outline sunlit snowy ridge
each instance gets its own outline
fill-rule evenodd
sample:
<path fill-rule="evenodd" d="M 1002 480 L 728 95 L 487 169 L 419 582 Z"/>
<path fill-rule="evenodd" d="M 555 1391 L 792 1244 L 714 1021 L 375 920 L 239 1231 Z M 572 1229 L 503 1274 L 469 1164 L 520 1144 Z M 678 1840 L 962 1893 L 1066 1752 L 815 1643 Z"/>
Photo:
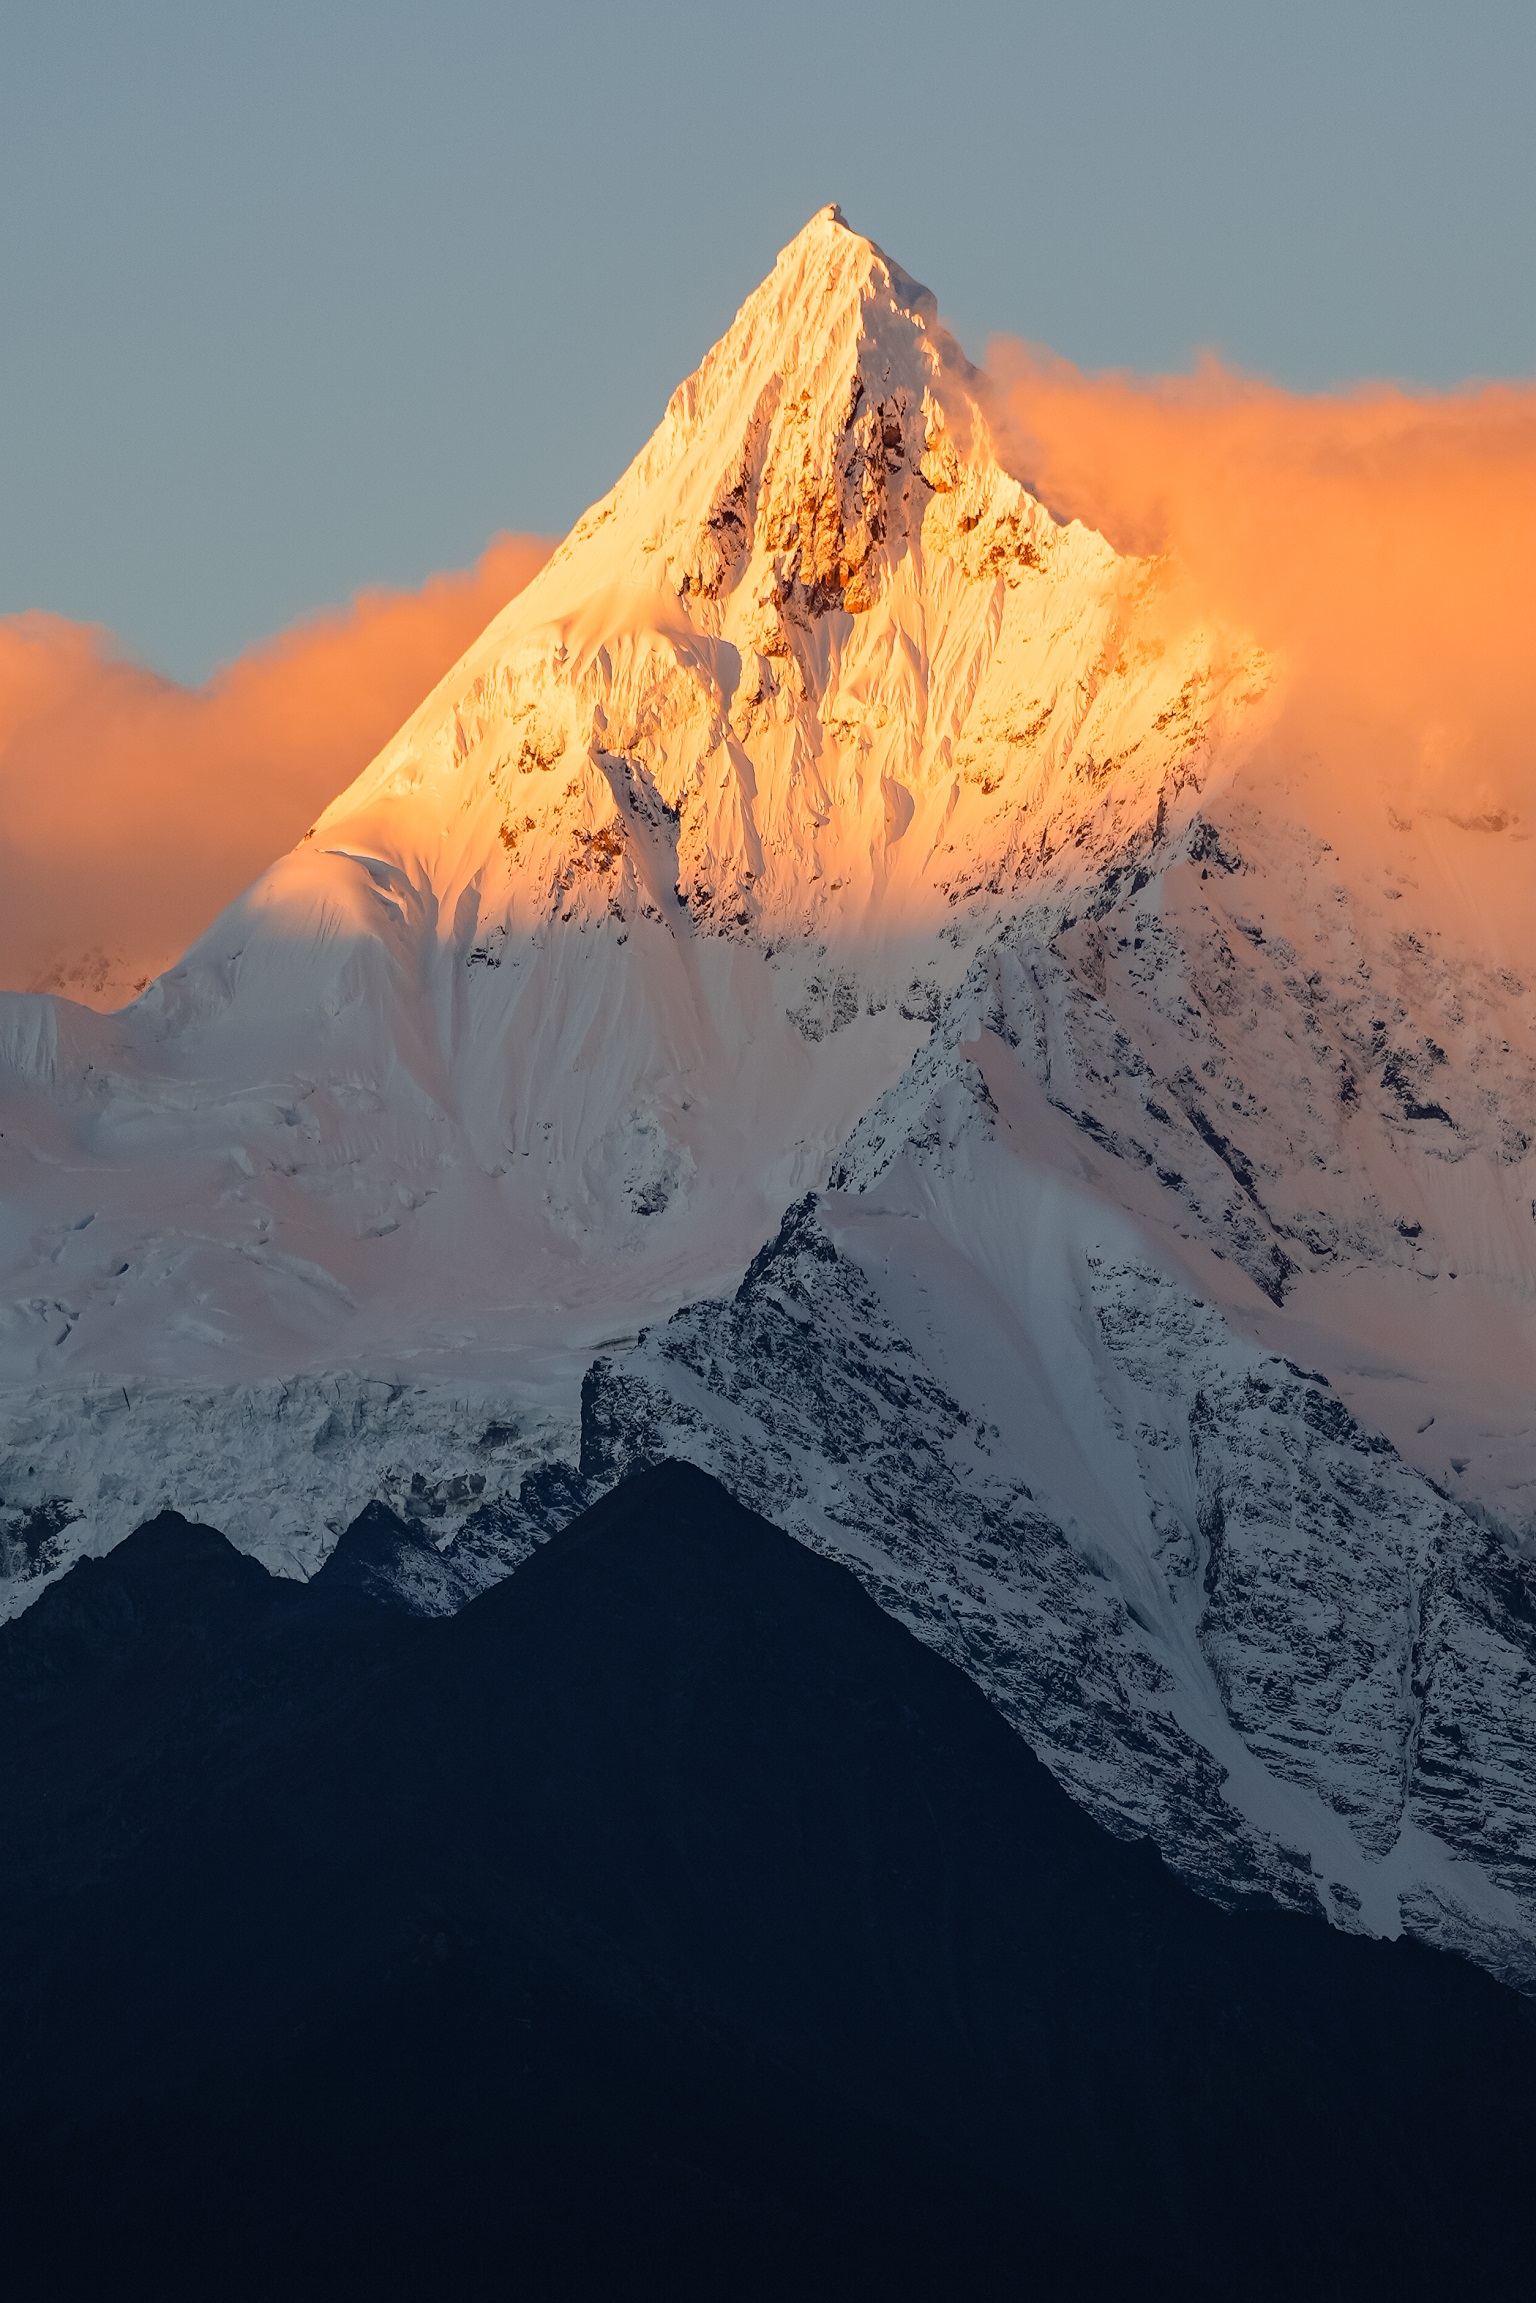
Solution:
<path fill-rule="evenodd" d="M 691 1454 L 804 1539 L 847 1558 L 882 1600 L 975 1674 L 1080 1799 L 1222 1895 L 1257 1889 L 1383 1933 L 1408 1927 L 1536 1980 L 1536 1689 L 1531 1565 L 1536 1187 L 1528 853 L 1519 824 L 1407 816 L 1369 779 L 1343 786 L 1275 744 L 1284 671 L 1254 639 L 1195 616 L 1167 570 L 1054 518 L 998 460 L 985 392 L 915 285 L 830 209 L 813 219 L 673 402 L 643 454 L 347 793 L 135 1006 L 109 1017 L 49 998 L 0 999 L 4 1201 L 0 1479 L 10 1607 L 165 1503 L 212 1521 L 283 1572 L 307 1574 L 372 1498 L 430 1534 L 400 1570 L 415 1605 L 452 1607 L 640 1457 Z"/>

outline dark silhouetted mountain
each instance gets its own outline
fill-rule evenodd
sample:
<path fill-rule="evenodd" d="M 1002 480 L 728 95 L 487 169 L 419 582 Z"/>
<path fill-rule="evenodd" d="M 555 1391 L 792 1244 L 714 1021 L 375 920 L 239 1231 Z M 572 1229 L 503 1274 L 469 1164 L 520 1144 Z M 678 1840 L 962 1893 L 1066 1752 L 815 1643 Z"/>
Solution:
<path fill-rule="evenodd" d="M 1033 493 L 1025 433 L 946 331 L 931 294 L 830 204 L 810 219 L 663 409 L 648 443 L 344 792 L 128 1007 L 98 1014 L 57 987 L 106 995 L 87 906 L 55 988 L 0 999 L 0 1620 L 174 1501 L 282 1573 L 311 1578 L 365 1500 L 401 1516 L 352 1531 L 353 1585 L 426 1616 L 453 1613 L 639 1464 L 686 1457 L 864 1583 L 876 1600 L 971 1677 L 1096 1822 L 1155 1842 L 1178 1876 L 1223 1903 L 1263 1899 L 1387 1941 L 1406 1932 L 1536 1994 L 1536 1069 L 1529 1027 L 1536 963 L 1526 799 L 1437 710 L 1404 736 L 1397 674 L 1384 675 L 1379 745 L 1344 716 L 1322 742 L 1300 653 L 1177 552 L 1131 553 Z M 1306 548 L 1325 566 L 1344 534 L 1322 514 Z"/>
<path fill-rule="evenodd" d="M 1334 2298 L 1518 2291 L 1535 2247 L 1536 2009 L 1448 1954 L 1342 1935 L 1296 1914 L 1222 1911 L 1179 1885 L 1149 1846 L 1111 1839 L 1072 1803 L 971 1682 L 878 1609 L 849 1573 L 788 1539 L 689 1466 L 638 1472 L 459 1615 L 429 1620 L 374 1602 L 368 1576 L 396 1557 L 397 1531 L 363 1528 L 310 1588 L 271 1579 L 212 1532 L 164 1514 L 103 1559 L 81 1562 L 1 1635 L 0 2246 L 13 2293 L 43 2296 L 1217 2296 Z"/>
<path fill-rule="evenodd" d="M 404 1519 L 375 1500 L 348 1526 L 314 1578 L 316 1587 L 330 1593 L 345 1586 L 383 1605 L 429 1615 L 453 1613 L 471 1591 L 421 1525 Z"/>

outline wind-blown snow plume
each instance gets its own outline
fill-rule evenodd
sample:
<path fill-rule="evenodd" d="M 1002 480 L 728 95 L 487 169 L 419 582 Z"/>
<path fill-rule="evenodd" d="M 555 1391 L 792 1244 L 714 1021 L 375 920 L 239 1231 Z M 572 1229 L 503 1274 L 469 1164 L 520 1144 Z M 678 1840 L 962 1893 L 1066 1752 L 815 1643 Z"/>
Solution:
<path fill-rule="evenodd" d="M 192 691 L 125 660 L 101 629 L 39 614 L 0 619 L 0 986 L 61 989 L 92 1006 L 117 1006 L 170 961 L 245 884 L 298 837 L 486 623 L 535 573 L 550 549 L 541 539 L 502 535 L 469 572 L 433 576 L 417 593 L 367 590 L 348 609 L 317 616 L 245 654 Z"/>
<path fill-rule="evenodd" d="M 1124 550 L 1174 552 L 1199 610 L 1229 617 L 1290 663 L 1290 703 L 1277 733 L 1319 758 L 1327 773 L 1390 789 L 1402 814 L 1429 807 L 1473 823 L 1536 813 L 1536 752 L 1531 745 L 1530 614 L 1532 538 L 1536 535 L 1536 387 L 1498 384 L 1435 396 L 1375 385 L 1336 395 L 1299 396 L 1204 361 L 1190 377 L 1089 376 L 1038 348 L 999 340 L 989 360 L 1008 457 L 1060 515 L 1084 518 Z"/>

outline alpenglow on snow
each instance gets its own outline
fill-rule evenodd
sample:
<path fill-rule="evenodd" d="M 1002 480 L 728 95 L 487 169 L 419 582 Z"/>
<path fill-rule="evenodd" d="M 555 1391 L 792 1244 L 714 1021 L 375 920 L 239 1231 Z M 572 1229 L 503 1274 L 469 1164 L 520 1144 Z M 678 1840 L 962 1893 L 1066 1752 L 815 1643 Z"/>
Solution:
<path fill-rule="evenodd" d="M 1536 1237 L 1528 915 L 1488 895 L 1509 859 L 1446 818 L 1391 823 L 1375 786 L 1341 789 L 1276 749 L 1285 673 L 1255 637 L 1192 614 L 1168 570 L 1055 517 L 1004 464 L 986 392 L 919 287 L 829 207 L 785 251 L 628 469 L 349 791 L 131 1007 L 107 1017 L 49 996 L 0 997 L 5 1284 L 0 1292 L 0 1592 L 10 1610 L 166 1505 L 218 1526 L 280 1573 L 308 1575 L 367 1503 L 384 1501 L 424 1537 L 399 1554 L 403 1602 L 450 1610 L 639 1461 L 681 1454 L 860 1576 L 880 1601 L 973 1675 L 1086 1808 L 1224 1900 L 1258 1893 L 1372 1933 L 1414 1932 L 1536 1984 L 1536 1584 L 1531 1565 Z"/>

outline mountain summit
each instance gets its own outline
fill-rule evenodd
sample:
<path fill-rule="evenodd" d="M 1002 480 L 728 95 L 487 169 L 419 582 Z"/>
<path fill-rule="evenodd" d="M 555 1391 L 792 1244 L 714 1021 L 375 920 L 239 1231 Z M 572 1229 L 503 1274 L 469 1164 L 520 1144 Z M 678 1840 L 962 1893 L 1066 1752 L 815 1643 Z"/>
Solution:
<path fill-rule="evenodd" d="M 218 1359 L 245 1372 L 353 1350 L 353 1307 L 392 1300 L 369 1324 L 368 1354 L 503 1339 L 508 1298 L 545 1316 L 551 1300 L 598 1300 L 597 1336 L 738 1272 L 790 1201 L 821 1181 L 858 1115 L 897 1080 L 976 947 L 1036 883 L 1145 841 L 1253 694 L 1254 663 L 1196 631 L 1169 645 L 1154 570 L 1119 559 L 1095 533 L 1058 524 L 999 465 L 969 367 L 939 326 L 930 297 L 828 207 L 809 223 L 687 383 L 628 472 L 322 819 L 120 1020 L 97 1024 L 61 1003 L 7 1002 L 23 1077 L 37 1063 L 73 1096 L 93 1141 L 118 1140 L 107 1080 L 132 1077 L 134 1151 L 207 1210 L 195 1249 L 222 1315 L 192 1318 L 137 1289 L 138 1262 L 56 1333 L 16 1334 L 21 1367 L 96 1357 L 171 1374 Z"/>
<path fill-rule="evenodd" d="M 860 1574 L 875 1596 L 976 1677 L 1081 1801 L 1224 1898 L 1256 1892 L 1376 1933 L 1419 1932 L 1536 1979 L 1536 1429 L 1536 1080 L 1524 1003 L 1536 958 L 1491 935 L 1488 890 L 1521 885 L 1516 835 L 1392 811 L 1373 787 L 1325 789 L 1278 746 L 1263 648 L 1199 615 L 1172 570 L 1051 517 L 999 454 L 986 394 L 917 285 L 828 208 L 786 249 L 625 474 L 347 792 L 132 1008 L 107 1018 L 47 997 L 0 999 L 0 1168 L 9 1220 L 0 1326 L 0 1508 L 9 1606 L 167 1504 L 304 1575 L 370 1503 L 385 1503 L 440 1559 L 401 1599 L 451 1608 L 639 1463 L 682 1455 Z"/>
<path fill-rule="evenodd" d="M 1106 815 L 1119 839 L 1232 716 L 1255 684 L 1251 653 L 1218 663 L 1208 634 L 1170 650 L 1147 600 L 1158 580 L 1079 525 L 1063 529 L 999 466 L 969 366 L 938 324 L 932 299 L 829 207 L 812 220 L 671 403 L 659 428 L 629 470 L 363 776 L 334 803 L 261 897 L 287 914 L 368 912 L 379 864 L 432 894 L 434 932 L 468 942 L 606 922 L 639 933 L 679 902 L 705 934 L 823 935 L 857 942 L 867 959 L 931 936 L 956 906 L 1013 889 L 1065 840 Z"/>

